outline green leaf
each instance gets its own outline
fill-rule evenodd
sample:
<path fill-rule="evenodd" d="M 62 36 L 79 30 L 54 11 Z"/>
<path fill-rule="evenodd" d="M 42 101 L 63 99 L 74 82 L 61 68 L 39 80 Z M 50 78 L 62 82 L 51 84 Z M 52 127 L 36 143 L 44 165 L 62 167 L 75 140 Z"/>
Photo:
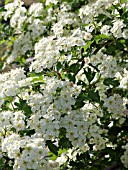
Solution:
<path fill-rule="evenodd" d="M 98 102 L 100 102 L 100 97 L 98 91 L 95 92 L 94 90 L 90 90 L 88 93 L 88 97 L 93 101 Z"/>
<path fill-rule="evenodd" d="M 15 106 L 20 107 L 20 104 L 17 102 L 14 103 Z"/>
<path fill-rule="evenodd" d="M 4 163 L 4 159 L 2 157 L 0 160 L 0 167 L 4 167 L 6 165 Z"/>
<path fill-rule="evenodd" d="M 116 126 L 112 126 L 109 130 L 108 133 L 110 141 L 113 141 L 111 142 L 116 143 L 117 141 L 117 136 L 120 131 L 120 128 Z"/>
<path fill-rule="evenodd" d="M 5 42 L 6 44 L 6 40 L 4 39 L 0 41 L 0 45 L 4 44 Z"/>
<path fill-rule="evenodd" d="M 59 148 L 55 145 L 54 145 L 52 141 L 48 140 L 47 139 L 46 144 L 51 152 L 55 154 L 57 157 L 58 153 Z"/>
<path fill-rule="evenodd" d="M 116 78 L 106 78 L 103 82 L 103 84 L 107 86 L 112 85 L 114 87 L 116 87 L 120 85 L 120 84 L 119 80 L 113 80 Z"/>
<path fill-rule="evenodd" d="M 98 34 L 100 35 L 96 35 L 94 38 L 94 39 L 98 45 L 98 42 L 102 39 L 106 39 L 110 38 L 110 37 L 104 34 Z"/>
<path fill-rule="evenodd" d="M 66 129 L 64 128 L 60 128 L 59 138 L 60 137 L 61 138 L 66 136 Z"/>
<path fill-rule="evenodd" d="M 17 64 L 22 65 L 20 66 L 24 66 L 24 65 L 26 61 L 26 59 L 24 57 L 18 56 L 16 60 Z"/>
<path fill-rule="evenodd" d="M 15 107 L 16 105 L 19 110 L 23 110 L 25 114 L 27 117 L 32 113 L 31 108 L 27 103 L 26 100 L 19 99 L 19 103 L 17 102 L 14 103 Z"/>
<path fill-rule="evenodd" d="M 89 83 L 94 79 L 95 73 L 96 72 L 92 72 L 90 68 L 87 68 L 87 70 L 84 70 L 84 72 L 89 82 Z"/>
<path fill-rule="evenodd" d="M 56 70 L 59 71 L 62 67 L 62 66 L 61 62 L 57 62 L 56 66 Z"/>
<path fill-rule="evenodd" d="M 74 75 L 70 74 L 68 74 L 68 76 L 69 80 L 73 82 L 74 84 L 76 80 Z"/>
<path fill-rule="evenodd" d="M 107 47 L 106 45 L 107 49 L 106 47 L 106 53 L 109 55 L 115 55 L 117 50 L 117 48 L 115 42 L 111 42 L 113 43 L 109 43 Z"/>
<path fill-rule="evenodd" d="M 68 141 L 70 140 L 65 137 L 64 137 L 60 139 L 59 142 L 59 146 L 62 148 L 66 148 L 67 149 L 71 147 L 72 145 L 70 141 Z"/>
<path fill-rule="evenodd" d="M 0 61 L 0 69 L 1 71 L 4 65 L 4 63 Z"/>
<path fill-rule="evenodd" d="M 51 160 L 55 161 L 56 160 L 58 155 L 53 154 L 55 153 L 49 152 L 48 153 L 48 158 L 49 156 Z"/>
<path fill-rule="evenodd" d="M 91 44 L 95 41 L 93 40 L 94 41 L 89 41 L 84 47 L 84 52 L 86 52 L 89 47 L 90 49 Z"/>
<path fill-rule="evenodd" d="M 77 98 L 76 101 L 75 105 L 73 109 L 78 109 L 83 107 L 85 103 L 85 102 L 83 101 L 88 100 L 88 94 L 83 92 L 81 92 Z"/>
<path fill-rule="evenodd" d="M 82 85 L 80 86 L 86 87 L 88 85 L 86 83 L 81 80 L 78 80 L 77 85 Z"/>
<path fill-rule="evenodd" d="M 126 0 L 120 0 L 120 3 L 126 3 L 128 1 Z"/>
<path fill-rule="evenodd" d="M 5 0 L 5 5 L 11 2 L 11 0 Z"/>
<path fill-rule="evenodd" d="M 32 113 L 30 105 L 29 107 L 28 104 L 27 105 L 26 100 L 23 100 L 20 102 L 22 110 L 24 111 L 26 116 L 28 116 Z"/>
<path fill-rule="evenodd" d="M 116 48 L 119 50 L 123 50 L 125 47 L 123 43 L 123 41 L 119 41 L 121 42 L 116 42 Z"/>
<path fill-rule="evenodd" d="M 58 152 L 59 157 L 62 153 L 67 153 L 67 151 L 69 150 L 65 149 L 60 148 Z"/>
<path fill-rule="evenodd" d="M 75 170 L 84 170 L 85 168 L 85 163 L 81 161 L 77 162 L 71 160 L 69 165 L 73 167 L 76 167 Z"/>
<path fill-rule="evenodd" d="M 76 75 L 81 67 L 81 64 L 77 63 L 72 64 L 69 68 L 70 72 L 71 71 Z"/>
<path fill-rule="evenodd" d="M 44 82 L 43 79 L 43 77 L 41 76 L 37 77 L 35 77 L 30 81 L 33 82 L 37 82 L 35 83 L 40 82 Z"/>

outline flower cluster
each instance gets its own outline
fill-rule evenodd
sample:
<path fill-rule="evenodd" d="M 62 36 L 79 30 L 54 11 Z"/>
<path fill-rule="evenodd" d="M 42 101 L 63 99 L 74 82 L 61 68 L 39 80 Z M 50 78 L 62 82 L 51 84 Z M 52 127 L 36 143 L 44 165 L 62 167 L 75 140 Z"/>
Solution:
<path fill-rule="evenodd" d="M 128 164 L 127 160 L 128 154 L 128 144 L 125 145 L 127 146 L 122 146 L 125 150 L 124 155 L 121 156 L 121 160 L 125 166 L 127 168 L 128 168 Z"/>
<path fill-rule="evenodd" d="M 10 71 L 0 74 L 0 159 L 5 162 L 5 166 L 11 167 L 15 170 L 27 170 L 31 169 L 40 170 L 45 170 L 84 169 L 86 166 L 88 170 L 94 168 L 103 170 L 106 166 L 105 161 L 109 165 L 118 160 L 120 168 L 128 168 L 128 144 L 126 132 L 127 130 L 128 102 L 127 98 L 128 80 L 127 54 L 128 50 L 128 33 L 127 24 L 128 2 L 116 0 L 101 0 L 85 2 L 80 0 L 71 3 L 55 0 L 46 0 L 41 3 L 33 3 L 27 10 L 20 0 L 14 0 L 14 2 L 6 4 L 1 14 L 1 20 L 9 23 L 3 27 L 3 37 L 8 33 L 8 39 L 1 40 L 7 44 L 9 48 L 3 57 L 0 58 L 3 64 L 0 67 L 1 70 L 10 63 Z M 13 63 L 16 68 L 11 69 Z M 9 29 L 11 33 L 7 32 Z"/>
<path fill-rule="evenodd" d="M 24 70 L 21 68 L 17 68 L 14 70 L 12 70 L 9 72 L 1 75 L 0 82 L 0 90 L 1 88 L 0 98 L 1 102 L 6 96 L 14 96 L 19 92 L 18 89 L 19 91 L 19 86 L 18 82 L 23 79 L 26 78 L 25 73 L 24 75 Z"/>

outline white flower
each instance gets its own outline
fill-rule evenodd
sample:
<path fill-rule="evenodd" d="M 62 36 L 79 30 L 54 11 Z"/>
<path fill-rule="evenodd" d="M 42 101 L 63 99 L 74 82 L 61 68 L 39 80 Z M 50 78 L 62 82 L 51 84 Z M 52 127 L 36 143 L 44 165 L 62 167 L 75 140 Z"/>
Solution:
<path fill-rule="evenodd" d="M 124 155 L 122 155 L 120 159 L 121 159 L 121 161 L 127 169 L 128 167 L 128 143 L 124 146 L 121 147 L 124 149 L 125 149 Z"/>
<path fill-rule="evenodd" d="M 110 31 L 111 31 L 116 38 L 121 38 L 122 36 L 122 28 L 126 26 L 123 22 L 122 20 L 116 20 L 113 22 L 113 26 Z"/>
<path fill-rule="evenodd" d="M 59 166 L 65 163 L 68 159 L 68 158 L 65 153 L 62 153 L 61 156 L 56 159 L 57 160 L 55 161 L 59 163 Z"/>
<path fill-rule="evenodd" d="M 6 127 L 12 127 L 10 123 L 10 121 L 13 116 L 13 112 L 9 111 L 4 111 L 0 113 L 1 117 L 0 115 L 0 128 L 4 128 L 3 129 Z"/>
<path fill-rule="evenodd" d="M 55 36 L 61 36 L 63 33 L 63 26 L 61 22 L 59 23 L 60 22 L 56 23 L 52 26 L 53 33 L 54 31 Z"/>
<path fill-rule="evenodd" d="M 37 17 L 42 15 L 43 8 L 43 4 L 41 3 L 33 3 L 30 7 L 28 11 L 28 14 L 34 16 L 32 17 Z"/>
<path fill-rule="evenodd" d="M 124 29 L 122 34 L 124 39 L 128 39 L 128 29 Z"/>
<path fill-rule="evenodd" d="M 100 30 L 101 34 L 109 35 L 109 31 L 110 27 L 111 26 L 105 25 L 104 24 Z"/>
<path fill-rule="evenodd" d="M 46 3 L 46 6 L 50 5 L 50 3 L 52 3 L 56 5 L 58 2 L 58 0 L 46 0 L 45 5 Z"/>

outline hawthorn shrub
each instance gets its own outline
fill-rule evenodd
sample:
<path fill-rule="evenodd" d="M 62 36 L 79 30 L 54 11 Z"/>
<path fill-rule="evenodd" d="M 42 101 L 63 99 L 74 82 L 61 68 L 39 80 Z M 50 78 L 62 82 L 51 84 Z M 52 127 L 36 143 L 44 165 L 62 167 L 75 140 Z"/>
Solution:
<path fill-rule="evenodd" d="M 43 0 L 39 3 L 34 3 L 27 10 L 24 6 L 23 2 L 19 0 L 15 0 L 11 3 L 7 3 L 0 11 L 1 27 L 0 44 L 5 48 L 0 57 L 0 67 L 1 71 L 0 78 L 0 166 L 1 170 L 58 170 L 64 170 L 68 169 L 75 170 L 102 170 L 110 166 L 114 163 L 122 170 L 128 170 L 128 76 L 128 4 L 127 0 L 100 0 L 94 1 L 76 0 Z"/>

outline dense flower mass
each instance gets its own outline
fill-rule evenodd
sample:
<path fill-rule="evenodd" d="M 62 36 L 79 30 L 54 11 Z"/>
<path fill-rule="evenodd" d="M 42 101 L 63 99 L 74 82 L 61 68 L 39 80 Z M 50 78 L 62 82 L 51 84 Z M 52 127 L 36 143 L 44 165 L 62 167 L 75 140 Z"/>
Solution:
<path fill-rule="evenodd" d="M 15 0 L 11 3 L 7 3 L 0 11 L 1 29 L 0 44 L 5 44 L 7 49 L 0 58 L 0 69 L 2 73 L 0 75 L 0 157 L 1 167 L 17 170 L 62 170 L 67 169 L 76 170 L 81 169 L 94 170 L 104 169 L 116 162 L 120 169 L 125 170 L 128 168 L 128 138 L 127 134 L 128 120 L 128 24 L 128 2 L 124 0 L 92 0 L 84 1 L 80 0 L 70 2 L 66 0 L 43 0 L 39 3 L 33 3 L 27 10 L 24 6 L 24 3 L 19 0 Z M 5 68 L 10 66 L 8 72 Z"/>

